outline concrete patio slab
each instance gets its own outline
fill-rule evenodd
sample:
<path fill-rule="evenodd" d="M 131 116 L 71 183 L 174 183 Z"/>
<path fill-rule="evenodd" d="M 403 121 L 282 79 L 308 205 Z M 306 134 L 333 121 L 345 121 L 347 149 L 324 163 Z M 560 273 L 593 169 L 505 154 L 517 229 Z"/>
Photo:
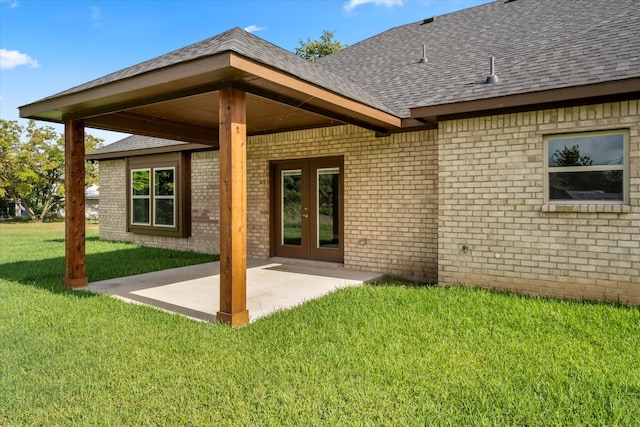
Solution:
<path fill-rule="evenodd" d="M 370 272 L 350 270 L 334 264 L 318 263 L 299 263 L 279 259 L 265 261 L 251 260 L 247 261 L 247 306 L 251 322 L 276 311 L 293 307 L 312 299 L 321 297 L 339 288 L 358 285 L 378 279 L 382 274 Z M 219 262 L 209 263 L 90 283 L 86 290 L 100 294 L 109 294 L 128 301 L 147 304 L 166 310 L 179 313 L 203 321 L 215 322 L 215 315 L 219 308 Z"/>

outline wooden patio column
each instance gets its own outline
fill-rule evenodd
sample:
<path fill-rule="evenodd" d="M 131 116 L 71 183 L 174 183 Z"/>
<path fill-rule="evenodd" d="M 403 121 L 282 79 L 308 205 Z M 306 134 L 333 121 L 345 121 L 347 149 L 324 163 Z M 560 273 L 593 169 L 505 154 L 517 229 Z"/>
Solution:
<path fill-rule="evenodd" d="M 65 276 L 63 282 L 67 287 L 76 288 L 86 286 L 88 282 L 85 261 L 85 147 L 84 122 L 79 120 L 65 122 L 65 244 L 66 248 L 65 261 Z"/>
<path fill-rule="evenodd" d="M 246 308 L 246 145 L 246 93 L 230 87 L 219 91 L 219 127 L 220 195 L 220 310 L 216 315 L 218 321 L 233 327 L 248 324 L 249 314 Z"/>

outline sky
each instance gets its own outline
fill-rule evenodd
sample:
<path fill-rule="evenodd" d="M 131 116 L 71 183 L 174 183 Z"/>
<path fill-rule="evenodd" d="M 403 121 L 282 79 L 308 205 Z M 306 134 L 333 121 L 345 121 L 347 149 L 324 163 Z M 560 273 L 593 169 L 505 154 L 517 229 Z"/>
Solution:
<path fill-rule="evenodd" d="M 0 0 L 0 119 L 17 120 L 24 126 L 28 121 L 19 118 L 18 108 L 67 89 L 208 38 L 235 27 L 240 27 L 291 52 L 303 41 L 318 39 L 324 30 L 333 31 L 335 40 L 349 46 L 391 28 L 493 1 L 485 0 L 224 0 Z M 87 133 L 103 139 L 107 145 L 128 135 L 87 128 Z M 55 125 L 58 132 L 62 133 L 62 126 Z"/>

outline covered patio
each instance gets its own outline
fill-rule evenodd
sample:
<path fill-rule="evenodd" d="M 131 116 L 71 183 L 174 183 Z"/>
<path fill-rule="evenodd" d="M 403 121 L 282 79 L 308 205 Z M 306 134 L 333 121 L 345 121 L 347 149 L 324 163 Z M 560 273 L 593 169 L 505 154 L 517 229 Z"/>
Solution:
<path fill-rule="evenodd" d="M 236 28 L 209 39 L 108 75 L 20 108 L 20 117 L 65 124 L 66 234 L 66 262 L 65 285 L 74 288 L 85 287 L 88 283 L 85 262 L 85 156 L 84 137 L 85 127 L 177 140 L 218 149 L 220 162 L 220 295 L 216 320 L 235 326 L 245 324 L 249 321 L 246 290 L 247 256 L 246 150 L 247 136 L 345 124 L 351 124 L 385 135 L 401 128 L 424 127 L 425 123 L 410 119 L 401 119 L 394 112 L 351 81 L 316 67 L 296 56 L 240 29 Z"/>
<path fill-rule="evenodd" d="M 291 308 L 320 297 L 341 288 L 361 285 L 375 280 L 380 277 L 380 273 L 351 270 L 328 264 L 293 262 L 289 260 L 273 259 L 269 260 L 247 260 L 247 270 L 246 307 L 250 315 L 250 322 L 278 311 Z M 126 301 L 145 304 L 202 321 L 215 322 L 220 301 L 217 291 L 220 281 L 220 262 L 213 262 L 132 276 L 93 282 L 83 289 L 98 294 L 108 294 Z"/>

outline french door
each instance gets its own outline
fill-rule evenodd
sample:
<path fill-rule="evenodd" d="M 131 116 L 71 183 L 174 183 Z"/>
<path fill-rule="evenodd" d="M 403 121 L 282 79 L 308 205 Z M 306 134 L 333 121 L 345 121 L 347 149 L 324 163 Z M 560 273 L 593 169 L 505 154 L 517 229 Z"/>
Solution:
<path fill-rule="evenodd" d="M 343 262 L 343 161 L 341 157 L 330 157 L 276 162 L 272 163 L 272 246 L 274 255 L 278 256 L 338 262 Z"/>

